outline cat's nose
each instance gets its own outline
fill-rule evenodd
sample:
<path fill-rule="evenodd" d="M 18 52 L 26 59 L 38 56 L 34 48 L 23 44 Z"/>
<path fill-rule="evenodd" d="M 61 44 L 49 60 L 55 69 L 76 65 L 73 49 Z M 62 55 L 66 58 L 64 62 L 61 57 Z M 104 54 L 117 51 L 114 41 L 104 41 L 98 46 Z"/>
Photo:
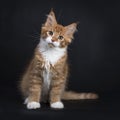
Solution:
<path fill-rule="evenodd" d="M 54 42 L 57 40 L 53 39 L 50 41 Z"/>

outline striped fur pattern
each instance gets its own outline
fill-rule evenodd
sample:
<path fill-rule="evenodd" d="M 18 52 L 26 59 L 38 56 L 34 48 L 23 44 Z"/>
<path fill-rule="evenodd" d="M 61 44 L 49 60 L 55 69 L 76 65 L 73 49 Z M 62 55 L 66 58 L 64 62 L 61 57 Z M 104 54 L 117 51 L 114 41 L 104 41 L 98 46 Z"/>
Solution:
<path fill-rule="evenodd" d="M 46 21 L 43 25 L 41 31 L 41 35 L 40 41 L 35 50 L 33 58 L 30 63 L 24 74 L 20 83 L 20 89 L 25 99 L 25 105 L 26 103 L 28 109 L 36 109 L 41 107 L 40 104 L 41 101 L 45 101 L 43 102 L 49 101 L 51 109 L 52 108 L 60 109 L 65 107 L 64 106 L 61 100 L 62 99 L 68 100 L 75 99 L 73 100 L 82 99 L 94 99 L 98 97 L 96 94 L 90 93 L 85 93 L 81 94 L 72 92 L 66 92 L 65 90 L 66 82 L 68 77 L 68 73 L 69 69 L 68 70 L 67 53 L 67 49 L 68 45 L 72 42 L 73 36 L 76 30 L 77 24 L 78 23 L 73 23 L 67 26 L 63 26 L 58 24 L 56 20 L 54 12 L 51 9 L 51 11 L 48 15 Z"/>

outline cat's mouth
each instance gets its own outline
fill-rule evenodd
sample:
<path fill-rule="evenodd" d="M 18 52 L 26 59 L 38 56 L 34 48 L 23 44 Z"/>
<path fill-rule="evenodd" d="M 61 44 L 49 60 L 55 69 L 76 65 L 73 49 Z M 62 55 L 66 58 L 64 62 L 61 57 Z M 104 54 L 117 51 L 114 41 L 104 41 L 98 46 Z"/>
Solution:
<path fill-rule="evenodd" d="M 56 46 L 52 43 L 48 43 L 49 47 L 52 48 Z"/>

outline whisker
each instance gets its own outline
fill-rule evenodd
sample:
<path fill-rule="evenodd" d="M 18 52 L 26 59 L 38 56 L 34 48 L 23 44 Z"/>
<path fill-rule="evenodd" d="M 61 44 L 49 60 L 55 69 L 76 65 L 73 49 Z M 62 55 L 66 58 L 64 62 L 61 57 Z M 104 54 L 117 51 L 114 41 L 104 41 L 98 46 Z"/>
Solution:
<path fill-rule="evenodd" d="M 45 51 L 39 51 L 42 53 L 46 52 L 48 50 L 43 50 Z"/>

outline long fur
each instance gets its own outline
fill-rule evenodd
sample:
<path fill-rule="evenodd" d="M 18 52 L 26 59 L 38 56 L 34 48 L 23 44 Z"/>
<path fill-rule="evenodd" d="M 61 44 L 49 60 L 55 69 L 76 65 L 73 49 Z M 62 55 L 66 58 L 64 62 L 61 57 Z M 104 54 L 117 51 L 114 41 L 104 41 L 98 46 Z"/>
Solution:
<path fill-rule="evenodd" d="M 43 101 L 49 101 L 52 108 L 63 108 L 64 106 L 62 102 L 61 103 L 61 99 L 68 100 L 72 100 L 72 99 L 76 100 L 81 99 L 95 99 L 99 97 L 96 94 L 92 93 L 84 93 L 66 92 L 65 89 L 68 76 L 69 72 L 69 68 L 67 59 L 67 49 L 68 45 L 72 42 L 73 36 L 76 30 L 77 24 L 78 23 L 73 23 L 67 26 L 64 26 L 57 23 L 54 12 L 52 11 L 51 11 L 48 16 L 46 21 L 43 25 L 41 31 L 40 43 L 37 46 L 35 50 L 33 58 L 30 63 L 24 74 L 20 83 L 21 92 L 25 98 L 25 104 L 27 104 L 27 108 L 30 109 L 36 109 L 40 107 L 40 102 Z"/>

